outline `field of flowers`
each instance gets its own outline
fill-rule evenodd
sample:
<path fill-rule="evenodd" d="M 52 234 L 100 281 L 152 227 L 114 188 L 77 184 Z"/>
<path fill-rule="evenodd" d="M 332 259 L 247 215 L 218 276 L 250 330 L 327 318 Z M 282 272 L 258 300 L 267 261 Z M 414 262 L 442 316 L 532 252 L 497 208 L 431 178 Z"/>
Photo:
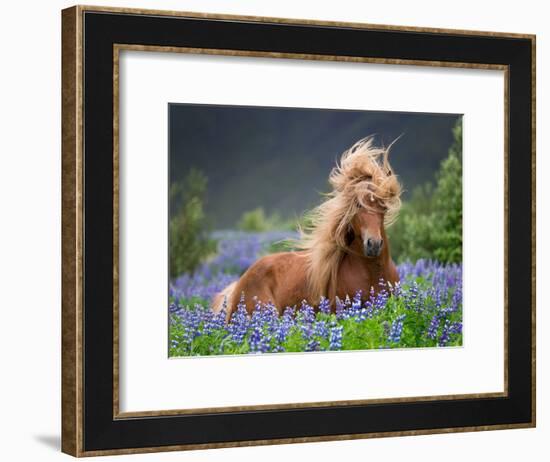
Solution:
<path fill-rule="evenodd" d="M 393 287 L 380 280 L 380 291 L 361 302 L 362 293 L 352 294 L 336 304 L 336 313 L 331 313 L 328 300 L 322 300 L 317 311 L 305 301 L 299 306 L 287 307 L 281 317 L 273 305 L 258 302 L 252 315 L 248 315 L 241 305 L 226 325 L 224 311 L 216 315 L 209 309 L 209 302 L 213 295 L 235 280 L 261 255 L 284 249 L 283 241 L 294 236 L 288 232 L 271 232 L 261 233 L 227 232 L 212 235 L 218 242 L 218 254 L 203 264 L 192 274 L 184 274 L 170 283 L 170 295 L 169 356 L 184 356 L 288 352 L 380 349 L 389 348 L 462 346 L 462 266 L 457 264 L 444 265 L 437 262 L 424 260 L 398 265 L 401 283 Z"/>

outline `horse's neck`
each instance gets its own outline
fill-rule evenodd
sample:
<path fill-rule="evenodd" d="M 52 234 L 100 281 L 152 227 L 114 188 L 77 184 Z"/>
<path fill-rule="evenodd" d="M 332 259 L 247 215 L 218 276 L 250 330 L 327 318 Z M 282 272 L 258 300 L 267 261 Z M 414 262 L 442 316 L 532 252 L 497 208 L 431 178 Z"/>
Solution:
<path fill-rule="evenodd" d="M 373 280 L 378 280 L 381 278 L 385 278 L 391 260 L 387 252 L 382 252 L 379 257 L 369 258 L 356 255 L 348 255 L 348 260 L 351 265 L 368 273 Z"/>

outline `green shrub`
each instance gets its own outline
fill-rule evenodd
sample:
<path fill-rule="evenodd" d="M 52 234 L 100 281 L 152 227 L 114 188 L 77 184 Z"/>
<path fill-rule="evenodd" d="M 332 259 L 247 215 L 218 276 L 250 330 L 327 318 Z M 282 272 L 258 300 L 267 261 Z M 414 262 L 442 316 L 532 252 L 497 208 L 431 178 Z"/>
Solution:
<path fill-rule="evenodd" d="M 269 230 L 270 224 L 262 207 L 257 208 L 243 213 L 239 222 L 237 226 L 240 230 L 252 232 L 263 232 Z"/>
<path fill-rule="evenodd" d="M 462 258 L 462 124 L 460 119 L 453 129 L 454 140 L 447 157 L 442 162 L 436 176 L 436 184 L 434 188 L 430 183 L 414 189 L 409 200 L 403 203 L 399 219 L 388 232 L 390 238 L 392 255 L 398 261 L 410 260 L 414 261 L 420 258 L 436 259 L 442 262 L 461 262 Z"/>
<path fill-rule="evenodd" d="M 170 274 L 174 278 L 184 272 L 193 272 L 207 255 L 215 251 L 216 243 L 209 236 L 209 228 L 203 207 L 207 183 L 207 177 L 199 171 L 192 169 L 183 182 L 176 182 L 172 184 L 170 191 L 170 203 L 171 217 L 169 225 L 169 246 Z"/>
<path fill-rule="evenodd" d="M 297 220 L 287 219 L 283 219 L 279 213 L 275 212 L 269 215 L 268 216 L 262 207 L 258 207 L 254 209 L 243 213 L 237 225 L 237 228 L 243 231 L 252 232 L 261 232 L 277 230 L 296 230 L 297 226 Z"/>

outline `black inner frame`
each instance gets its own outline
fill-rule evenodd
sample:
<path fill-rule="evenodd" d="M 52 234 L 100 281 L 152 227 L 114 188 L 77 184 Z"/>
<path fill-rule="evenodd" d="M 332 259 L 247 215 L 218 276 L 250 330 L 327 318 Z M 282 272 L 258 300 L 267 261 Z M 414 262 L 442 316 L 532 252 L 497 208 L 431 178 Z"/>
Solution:
<path fill-rule="evenodd" d="M 529 423 L 532 419 L 531 328 L 531 103 L 531 43 L 530 39 L 369 29 L 314 25 L 295 25 L 234 20 L 222 20 L 112 13 L 85 11 L 83 20 L 84 42 L 84 340 L 84 445 L 85 451 L 176 445 L 357 434 L 414 430 Z M 127 44 L 240 50 L 509 65 L 509 280 L 508 397 L 322 407 L 119 419 L 113 418 L 113 126 L 113 44 Z"/>

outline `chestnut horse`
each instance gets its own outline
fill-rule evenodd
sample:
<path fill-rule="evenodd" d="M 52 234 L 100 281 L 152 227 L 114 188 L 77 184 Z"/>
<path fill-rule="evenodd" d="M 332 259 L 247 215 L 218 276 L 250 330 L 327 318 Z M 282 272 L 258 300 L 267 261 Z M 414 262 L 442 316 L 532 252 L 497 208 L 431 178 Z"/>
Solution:
<path fill-rule="evenodd" d="M 281 314 L 286 307 L 298 305 L 304 300 L 316 306 L 323 296 L 329 298 L 333 311 L 336 297 L 342 299 L 361 290 L 364 298 L 368 297 L 372 287 L 377 292 L 379 279 L 395 284 L 399 279 L 396 267 L 390 256 L 390 248 L 385 228 L 395 220 L 400 207 L 401 186 L 388 161 L 389 148 L 375 147 L 371 136 L 357 142 L 342 154 L 340 162 L 331 171 L 329 181 L 333 189 L 325 201 L 311 212 L 311 225 L 301 232 L 301 237 L 297 244 L 297 251 L 271 254 L 258 259 L 239 279 L 214 297 L 213 308 L 217 312 L 226 304 L 228 321 L 243 295 L 247 311 L 251 313 L 257 300 L 263 303 L 272 302 Z"/>

